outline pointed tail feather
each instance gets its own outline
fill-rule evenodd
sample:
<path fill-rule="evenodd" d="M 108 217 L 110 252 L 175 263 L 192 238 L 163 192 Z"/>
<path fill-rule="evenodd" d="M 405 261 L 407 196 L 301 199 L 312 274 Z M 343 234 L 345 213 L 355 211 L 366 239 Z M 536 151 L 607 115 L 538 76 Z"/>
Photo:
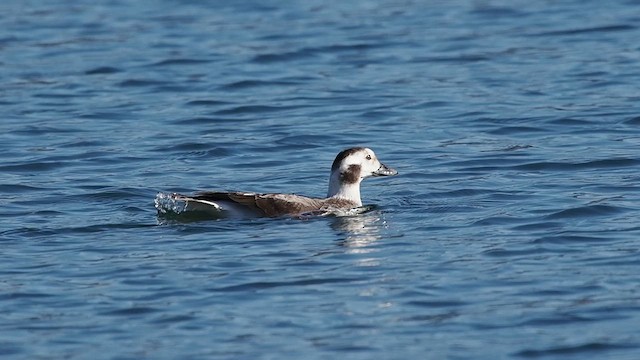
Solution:
<path fill-rule="evenodd" d="M 223 211 L 222 207 L 217 203 L 213 201 L 202 199 L 195 197 L 188 196 L 176 193 L 171 194 L 171 198 L 177 201 L 182 201 L 186 202 L 185 206 L 185 210 L 206 210 L 210 211 L 213 209 L 204 208 L 202 205 L 213 207 L 216 211 Z"/>

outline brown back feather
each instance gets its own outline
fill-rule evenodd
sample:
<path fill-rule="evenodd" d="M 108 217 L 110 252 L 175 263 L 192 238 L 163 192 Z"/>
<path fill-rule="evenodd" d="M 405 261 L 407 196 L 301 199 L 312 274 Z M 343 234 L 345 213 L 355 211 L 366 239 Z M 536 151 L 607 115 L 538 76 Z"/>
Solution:
<path fill-rule="evenodd" d="M 287 215 L 294 215 L 321 210 L 327 210 L 333 208 L 350 208 L 358 206 L 351 201 L 345 199 L 333 198 L 325 199 L 311 198 L 290 194 L 258 194 L 234 192 L 229 193 L 225 192 L 201 192 L 191 198 L 195 199 L 209 201 L 232 201 L 258 211 L 262 212 L 265 216 L 272 217 Z"/>

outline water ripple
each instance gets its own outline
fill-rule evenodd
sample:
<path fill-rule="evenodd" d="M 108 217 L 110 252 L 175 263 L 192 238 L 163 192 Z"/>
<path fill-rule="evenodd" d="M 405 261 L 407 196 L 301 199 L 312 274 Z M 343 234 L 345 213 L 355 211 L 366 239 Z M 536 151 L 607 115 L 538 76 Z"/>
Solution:
<path fill-rule="evenodd" d="M 584 218 L 582 217 L 590 218 L 594 217 L 605 216 L 615 214 L 625 211 L 622 207 L 603 205 L 588 205 L 569 209 L 562 210 L 549 215 L 548 215 L 547 219 L 579 218 Z"/>
<path fill-rule="evenodd" d="M 304 106 L 282 106 L 260 105 L 242 105 L 216 111 L 215 114 L 220 115 L 225 115 L 248 114 L 278 112 L 295 109 L 302 108 Z"/>
<path fill-rule="evenodd" d="M 363 279 L 338 278 L 322 278 L 318 279 L 307 279 L 278 282 L 255 282 L 230 286 L 212 289 L 209 291 L 222 292 L 249 291 L 255 291 L 280 287 L 292 287 L 314 285 L 338 283 L 348 282 L 352 282 Z"/>
<path fill-rule="evenodd" d="M 539 162 L 513 166 L 512 168 L 517 170 L 538 171 L 571 171 L 589 169 L 623 168 L 628 167 L 634 167 L 640 164 L 640 160 L 631 158 L 615 158 L 613 159 L 609 159 L 595 160 L 583 162 Z"/>
<path fill-rule="evenodd" d="M 608 352 L 612 350 L 629 349 L 636 349 L 639 347 L 633 344 L 615 343 L 590 342 L 585 344 L 561 346 L 536 350 L 533 349 L 523 350 L 514 354 L 519 357 L 534 358 L 563 355 L 563 356 L 572 355 L 590 355 Z"/>
<path fill-rule="evenodd" d="M 198 59 L 180 58 L 176 58 L 174 59 L 168 59 L 157 62 L 152 64 L 152 66 L 165 66 L 186 65 L 197 65 L 206 64 L 212 61 L 208 60 Z"/>
<path fill-rule="evenodd" d="M 549 36 L 565 36 L 586 34 L 603 32 L 606 33 L 610 32 L 627 31 L 636 30 L 637 27 L 630 25 L 625 24 L 623 25 L 615 25 L 601 26 L 561 30 L 550 31 L 534 34 L 531 36 L 540 36 L 544 37 Z"/>
<path fill-rule="evenodd" d="M 118 68 L 109 66 L 100 66 L 102 67 L 98 67 L 85 71 L 86 76 L 87 75 L 108 74 L 112 74 L 122 72 L 122 70 Z"/>

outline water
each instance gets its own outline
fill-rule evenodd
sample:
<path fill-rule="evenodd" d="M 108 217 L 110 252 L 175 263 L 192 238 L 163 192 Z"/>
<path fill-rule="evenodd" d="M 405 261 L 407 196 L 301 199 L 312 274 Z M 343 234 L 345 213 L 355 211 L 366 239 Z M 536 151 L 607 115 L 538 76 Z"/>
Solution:
<path fill-rule="evenodd" d="M 221 1 L 210 4 L 188 1 L 126 2 L 114 0 L 97 4 L 87 1 L 3 1 L 0 5 L 0 152 L 0 354 L 7 359 L 302 359 L 496 359 L 500 358 L 637 359 L 640 352 L 640 92 L 640 4 L 636 1 L 446 1 L 353 1 L 330 5 L 320 1 Z M 373 208 L 364 214 L 343 218 L 164 221 L 158 218 L 152 202 L 159 191 L 236 190 L 325 195 L 330 162 L 339 150 L 358 144 L 372 147 L 384 163 L 400 170 L 397 177 L 365 181 L 362 200 Z"/>

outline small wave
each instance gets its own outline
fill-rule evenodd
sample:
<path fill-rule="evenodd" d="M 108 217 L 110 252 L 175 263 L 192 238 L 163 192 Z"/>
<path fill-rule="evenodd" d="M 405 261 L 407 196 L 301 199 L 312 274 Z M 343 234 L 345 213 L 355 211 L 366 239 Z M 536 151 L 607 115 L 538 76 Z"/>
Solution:
<path fill-rule="evenodd" d="M 9 193 L 20 193 L 24 192 L 41 191 L 45 190 L 47 188 L 27 185 L 21 184 L 17 184 L 13 183 L 15 184 L 0 184 L 0 192 Z"/>
<path fill-rule="evenodd" d="M 275 80 L 271 81 L 251 80 L 240 80 L 242 81 L 237 81 L 222 85 L 220 89 L 227 90 L 241 90 L 250 88 L 261 87 L 284 86 L 291 85 L 295 85 L 295 82 L 285 81 L 279 81 Z"/>
<path fill-rule="evenodd" d="M 160 309 L 151 307 L 137 306 L 133 306 L 135 307 L 131 307 L 120 309 L 114 310 L 102 313 L 102 315 L 111 316 L 125 316 L 127 317 L 141 315 L 145 315 L 149 313 L 154 313 L 160 311 Z"/>
<path fill-rule="evenodd" d="M 636 166 L 640 164 L 640 160 L 631 158 L 613 158 L 609 159 L 595 160 L 577 163 L 561 162 L 538 162 L 514 166 L 510 168 L 517 170 L 536 171 L 552 170 L 555 171 L 571 171 L 587 169 L 623 168 L 628 167 Z"/>
<path fill-rule="evenodd" d="M 279 287 L 291 287 L 320 285 L 338 283 L 347 283 L 362 280 L 354 278 L 345 277 L 343 278 L 316 278 L 287 281 L 270 281 L 252 282 L 210 289 L 213 292 L 225 292 L 248 291 L 257 291 L 266 290 Z"/>
<path fill-rule="evenodd" d="M 283 62 L 301 59 L 313 57 L 314 54 L 303 49 L 303 50 L 289 52 L 261 54 L 254 57 L 252 61 L 256 63 L 265 64 L 277 62 Z"/>
<path fill-rule="evenodd" d="M 482 254 L 489 257 L 502 258 L 511 258 L 528 257 L 534 255 L 539 255 L 549 253 L 556 253 L 558 250 L 553 250 L 542 247 L 526 247 L 528 248 L 516 249 L 511 249 L 497 248 L 484 251 Z"/>
<path fill-rule="evenodd" d="M 437 56 L 417 57 L 412 60 L 412 62 L 417 63 L 470 63 L 488 61 L 492 60 L 491 56 L 484 54 L 459 54 L 461 55 L 447 56 Z"/>
<path fill-rule="evenodd" d="M 640 116 L 636 116 L 638 117 L 634 117 L 625 121 L 625 124 L 632 125 L 640 125 Z"/>
<path fill-rule="evenodd" d="M 347 52 L 360 52 L 392 45 L 392 43 L 386 42 L 380 42 L 378 38 L 376 43 L 335 44 L 324 46 L 311 47 L 301 48 L 296 50 L 276 53 L 270 53 L 260 54 L 254 57 L 251 61 L 258 63 L 264 63 L 283 62 L 311 58 L 328 54 L 339 54 Z"/>
<path fill-rule="evenodd" d="M 552 214 L 547 217 L 549 219 L 580 218 L 585 217 L 603 216 L 614 214 L 623 211 L 623 208 L 614 206 L 604 205 L 590 205 L 588 206 L 583 206 L 564 210 L 556 212 Z"/>
<path fill-rule="evenodd" d="M 7 172 L 41 172 L 53 170 L 58 169 L 67 165 L 67 164 L 56 162 L 40 161 L 38 162 L 33 162 L 0 166 L 0 171 Z"/>
<path fill-rule="evenodd" d="M 233 153 L 227 148 L 213 146 L 215 145 L 199 142 L 187 142 L 169 146 L 158 147 L 152 150 L 161 153 L 170 153 L 185 156 L 205 156 L 209 158 L 216 157 L 223 157 L 231 155 Z"/>
<path fill-rule="evenodd" d="M 251 114 L 259 113 L 276 112 L 281 111 L 298 108 L 297 106 L 281 106 L 259 105 L 244 105 L 221 110 L 215 112 L 215 114 L 223 115 L 236 114 L 240 114 L 253 113 Z"/>
<path fill-rule="evenodd" d="M 170 59 L 164 60 L 151 64 L 151 66 L 161 66 L 182 65 L 194 65 L 205 64 L 210 62 L 210 60 L 196 59 L 180 58 L 176 58 L 178 59 Z"/>
<path fill-rule="evenodd" d="M 114 67 L 106 66 L 102 66 L 85 71 L 86 76 L 87 75 L 105 74 L 109 74 L 116 73 L 123 71 L 119 69 Z"/>
<path fill-rule="evenodd" d="M 213 106 L 228 105 L 232 103 L 226 101 L 212 100 L 194 100 L 187 102 L 186 105 L 191 106 Z"/>
<path fill-rule="evenodd" d="M 136 198 L 144 198 L 145 195 L 144 192 L 137 188 L 118 188 L 104 187 L 106 188 L 86 189 L 91 191 L 85 192 L 81 194 L 73 195 L 68 196 L 69 199 L 76 199 L 80 201 L 88 200 L 107 201 L 120 200 L 124 200 Z"/>
<path fill-rule="evenodd" d="M 605 242 L 610 239 L 594 236 L 570 235 L 555 235 L 553 236 L 547 236 L 534 240 L 533 243 L 544 244 L 546 243 L 551 244 L 579 244 L 584 243 L 584 244 Z"/>
<path fill-rule="evenodd" d="M 559 36 L 576 35 L 593 33 L 604 32 L 609 32 L 626 31 L 635 30 L 637 27 L 630 25 L 611 25 L 609 26 L 604 26 L 584 28 L 569 29 L 563 30 L 548 31 L 530 35 L 531 36 Z"/>
<path fill-rule="evenodd" d="M 505 126 L 487 132 L 490 134 L 499 135 L 508 135 L 513 134 L 530 133 L 542 132 L 547 131 L 541 128 L 526 126 Z"/>
<path fill-rule="evenodd" d="M 518 356 L 525 357 L 540 357 L 564 355 L 566 356 L 571 354 L 575 355 L 580 354 L 588 355 L 592 356 L 597 353 L 619 349 L 632 349 L 638 347 L 634 345 L 624 344 L 607 343 L 593 342 L 580 345 L 570 346 L 564 346 L 538 350 L 536 349 L 530 349 L 521 351 L 515 354 Z"/>
<path fill-rule="evenodd" d="M 549 124 L 565 126 L 593 126 L 593 122 L 586 120 L 582 119 L 568 118 L 559 118 L 561 119 L 556 119 L 548 121 L 546 122 Z"/>
<path fill-rule="evenodd" d="M 121 87 L 138 87 L 159 86 L 168 85 L 168 83 L 164 81 L 153 80 L 145 79 L 130 79 L 122 81 L 118 85 Z"/>

